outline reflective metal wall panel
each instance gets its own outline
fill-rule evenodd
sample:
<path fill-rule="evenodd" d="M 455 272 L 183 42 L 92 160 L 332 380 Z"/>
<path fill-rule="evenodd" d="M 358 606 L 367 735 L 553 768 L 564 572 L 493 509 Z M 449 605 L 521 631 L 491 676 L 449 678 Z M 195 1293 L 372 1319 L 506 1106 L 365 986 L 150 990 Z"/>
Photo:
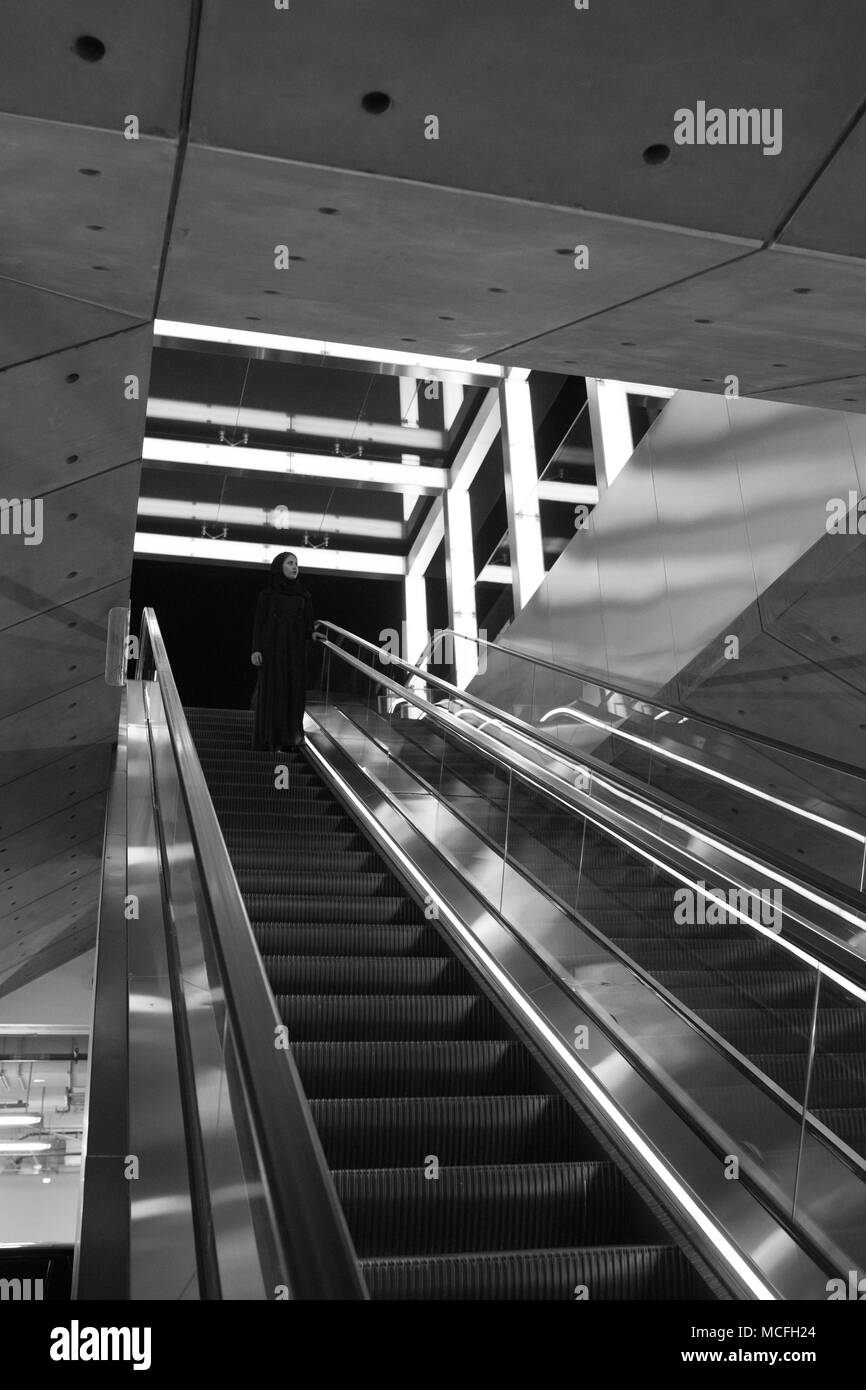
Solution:
<path fill-rule="evenodd" d="M 762 593 L 826 532 L 827 500 L 832 497 L 847 497 L 849 490 L 857 488 L 857 476 L 844 416 L 833 412 L 748 400 L 730 400 L 727 404 L 736 453 L 758 595 Z"/>
<path fill-rule="evenodd" d="M 865 721 L 856 694 L 863 651 L 851 596 L 866 590 L 866 563 L 859 560 L 859 537 L 827 535 L 827 508 L 830 498 L 850 500 L 866 482 L 866 430 L 856 416 L 766 401 L 680 391 L 670 400 L 617 479 L 504 636 L 504 647 L 575 670 L 588 671 L 635 689 L 703 708 L 701 689 L 714 681 L 713 713 L 750 729 L 793 722 L 788 739 L 812 747 L 807 702 L 794 694 L 797 681 L 820 680 L 831 729 Z M 516 663 L 508 679 L 508 708 L 542 699 L 548 706 L 573 699 L 569 678 L 538 674 L 530 662 Z M 474 694 L 501 704 L 502 682 L 481 674 L 469 685 Z M 741 666 L 727 660 L 721 638 L 737 635 Z M 765 650 L 771 633 L 778 640 L 772 652 Z"/>
<path fill-rule="evenodd" d="M 720 633 L 727 620 L 756 599 L 756 590 L 735 453 L 730 434 L 730 419 L 725 399 L 682 393 L 676 398 L 676 411 L 665 408 L 645 442 L 652 456 L 654 489 L 660 523 L 658 533 L 662 549 L 677 670 Z"/>

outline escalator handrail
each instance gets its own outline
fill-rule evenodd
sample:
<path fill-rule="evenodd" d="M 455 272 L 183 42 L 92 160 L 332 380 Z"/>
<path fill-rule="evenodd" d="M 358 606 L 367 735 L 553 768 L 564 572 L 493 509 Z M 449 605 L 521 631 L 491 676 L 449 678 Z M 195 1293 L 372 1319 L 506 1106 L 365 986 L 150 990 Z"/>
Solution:
<path fill-rule="evenodd" d="M 328 628 L 351 639 L 391 664 L 398 665 L 422 676 L 427 684 L 440 686 L 453 696 L 468 703 L 484 714 L 513 729 L 526 742 L 535 744 L 542 753 L 552 755 L 559 761 L 593 769 L 601 779 L 623 786 L 632 798 L 636 787 L 646 802 L 646 789 L 628 774 L 622 773 L 582 752 L 577 761 L 531 727 L 440 679 L 419 671 L 403 660 L 383 652 L 372 643 L 326 620 L 317 620 L 316 629 Z M 504 744 L 500 745 L 502 751 L 491 752 L 489 739 L 476 727 L 442 711 L 409 687 L 400 685 L 360 662 L 317 631 L 313 634 L 324 646 L 348 663 L 368 673 L 400 698 L 423 709 L 436 720 L 458 734 L 465 742 L 475 745 L 486 755 L 521 776 L 526 774 L 508 758 L 514 751 Z M 653 806 L 679 817 L 688 816 L 690 825 L 698 834 L 721 840 L 741 856 L 745 854 L 754 862 L 754 844 L 744 842 L 693 811 L 653 788 L 652 795 Z M 860 921 L 863 915 L 863 900 L 835 882 L 825 889 L 823 876 L 815 872 L 824 897 L 823 905 L 830 914 L 847 919 L 852 911 Z M 822 940 L 821 947 L 809 946 L 819 956 L 829 950 L 831 968 L 851 972 L 852 967 L 861 965 L 861 958 L 849 952 L 840 953 L 832 941 Z M 803 883 L 802 866 L 779 861 L 775 864 L 765 861 L 762 867 L 772 876 L 778 877 L 780 873 L 801 887 L 806 899 L 814 898 L 814 890 Z M 566 801 L 580 814 L 586 814 L 578 797 L 571 792 Z M 566 793 L 558 789 L 553 795 L 562 800 L 566 799 Z M 860 988 L 861 976 L 857 972 L 857 983 Z"/>
<path fill-rule="evenodd" d="M 152 670 L 158 682 L 209 919 L 203 926 L 209 931 L 220 967 L 221 981 L 260 1164 L 266 1185 L 273 1239 L 283 1262 L 292 1299 L 366 1299 L 367 1293 L 348 1230 L 318 1139 L 309 1106 L 289 1049 L 275 1046 L 276 1029 L 281 1023 L 176 686 L 153 608 L 144 608 L 137 675 L 141 678 Z"/>
<path fill-rule="evenodd" d="M 825 754 L 804 750 L 774 737 L 742 729 L 717 717 L 706 715 L 668 701 L 663 703 L 624 685 L 618 680 L 616 686 L 605 684 L 598 675 L 524 653 L 498 642 L 458 633 L 450 627 L 440 630 L 440 637 L 448 636 L 489 648 L 501 653 L 585 682 L 610 695 L 621 695 L 657 710 L 664 710 L 681 717 L 694 725 L 705 725 L 727 735 L 736 741 L 751 743 L 808 763 L 866 782 L 866 772 Z M 611 733 L 617 730 L 611 725 Z M 421 657 L 426 656 L 427 647 Z"/>
<path fill-rule="evenodd" d="M 649 787 L 636 776 L 583 750 L 576 754 L 538 728 L 439 677 L 421 669 L 330 621 L 319 618 L 314 625 L 314 638 L 320 638 L 319 629 L 328 629 L 374 653 L 385 665 L 399 666 L 429 685 L 436 686 L 452 698 L 511 729 L 523 739 L 535 743 L 543 751 L 564 761 L 587 767 L 632 794 L 636 792 L 645 797 L 650 791 L 654 801 L 678 816 L 686 815 L 700 832 L 721 838 L 742 853 L 754 854 L 754 843 L 741 840 L 728 828 L 690 805 L 686 805 L 656 786 Z M 863 907 L 863 899 L 843 884 L 815 871 L 816 880 L 826 886 L 825 891 L 859 913 Z M 783 856 L 767 863 L 784 869 L 785 873 L 802 883 L 802 866 Z M 863 842 L 865 836 L 825 820 L 828 829 Z M 814 815 L 778 798 L 779 805 L 807 820 L 815 820 Z M 704 773 L 699 764 L 692 764 L 698 772 Z"/>

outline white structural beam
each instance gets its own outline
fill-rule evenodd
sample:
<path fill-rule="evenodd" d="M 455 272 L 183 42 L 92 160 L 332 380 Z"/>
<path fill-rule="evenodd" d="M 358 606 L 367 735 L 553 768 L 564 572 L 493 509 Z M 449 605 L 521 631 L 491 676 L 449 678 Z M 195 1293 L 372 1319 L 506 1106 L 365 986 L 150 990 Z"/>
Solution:
<path fill-rule="evenodd" d="M 623 387 L 627 394 L 663 398 L 670 398 L 676 394 L 677 388 L 632 382 L 620 382 L 619 385 Z"/>
<path fill-rule="evenodd" d="M 403 582 L 404 618 L 404 636 L 405 650 L 400 653 L 404 659 L 414 664 L 425 650 L 428 640 L 428 613 L 425 576 L 423 572 L 409 571 L 408 567 Z M 398 380 L 401 422 L 406 429 L 419 433 L 419 405 L 418 392 L 421 382 L 402 375 Z M 408 522 L 415 504 L 415 495 L 404 492 L 402 500 L 404 525 Z M 414 468 L 420 465 L 420 456 L 416 453 L 403 453 L 400 458 L 404 467 Z"/>
<path fill-rule="evenodd" d="M 329 513 L 300 511 L 281 504 L 271 508 L 210 502 L 200 502 L 142 496 L 138 503 L 138 516 L 189 522 L 193 524 L 268 527 L 275 530 L 310 531 L 332 535 L 355 536 L 398 543 L 405 538 L 405 526 L 401 521 L 366 517 L 358 517 Z"/>
<path fill-rule="evenodd" d="M 478 583 L 500 584 L 504 586 L 512 584 L 512 571 L 510 565 L 499 565 L 491 563 L 484 567 L 478 577 Z"/>
<path fill-rule="evenodd" d="M 354 447 L 360 444 L 378 444 L 400 448 L 405 442 L 405 427 L 400 424 L 375 423 L 313 415 L 292 414 L 279 411 L 155 398 L 147 401 L 146 418 L 177 423 L 187 423 L 242 430 L 349 440 Z M 448 445 L 447 430 L 417 428 L 417 410 L 414 441 L 419 449 L 443 451 Z M 408 387 L 410 396 L 416 395 L 413 378 L 401 377 L 399 383 Z"/>
<path fill-rule="evenodd" d="M 541 480 L 538 485 L 538 495 L 541 500 L 560 501 L 576 504 L 580 503 L 594 505 L 598 502 L 599 493 L 597 485 L 576 484 L 552 480 Z"/>
<path fill-rule="evenodd" d="M 356 365 L 364 369 L 368 366 L 385 365 L 394 376 L 401 374 L 432 380 L 451 378 L 476 384 L 496 384 L 505 370 L 494 364 L 435 356 L 424 356 L 407 352 L 243 330 L 157 319 L 154 324 L 154 336 L 160 340 L 177 340 L 183 344 L 209 344 L 235 347 L 242 351 L 254 350 L 261 355 L 271 354 L 276 358 L 287 361 L 320 362 L 323 366 Z"/>
<path fill-rule="evenodd" d="M 377 487 L 431 494 L 441 493 L 447 485 L 447 470 L 421 465 L 408 470 L 399 463 L 380 460 L 364 460 L 267 449 L 145 437 L 142 453 L 145 462 L 171 463 L 290 476 L 294 475 L 331 482 L 350 482 Z"/>
<path fill-rule="evenodd" d="M 528 373 L 510 371 L 499 387 L 504 474 L 515 615 L 522 610 L 542 581 L 544 574 L 543 552 L 539 508 L 538 481 Z"/>
<path fill-rule="evenodd" d="M 297 556 L 300 569 L 345 575 L 357 575 L 385 577 L 403 577 L 406 571 L 406 558 L 397 555 L 300 546 L 185 537 L 139 531 L 134 538 L 134 553 L 154 558 L 181 559 L 250 566 L 268 566 L 275 556 L 287 549 Z"/>
<path fill-rule="evenodd" d="M 600 495 L 611 485 L 633 453 L 634 445 L 628 406 L 628 391 L 626 383 L 586 377 L 586 385 L 590 416 L 591 434 L 595 459 L 597 483 Z"/>
<path fill-rule="evenodd" d="M 492 389 L 486 395 L 467 434 L 458 451 L 449 473 L 449 488 L 467 492 L 470 485 L 495 439 L 500 427 L 500 412 L 498 396 Z M 425 573 L 445 533 L 444 507 L 441 496 L 435 499 L 410 551 L 409 573 Z M 462 402 L 462 388 L 458 396 L 455 391 L 444 400 L 446 426 L 450 426 Z"/>
<path fill-rule="evenodd" d="M 455 684 L 464 689 L 478 669 L 477 647 L 474 640 L 478 636 L 475 596 L 475 581 L 474 553 L 469 492 L 451 488 L 444 495 L 445 551 L 449 625 L 456 635 L 470 639 L 466 642 L 458 641 L 454 645 Z"/>

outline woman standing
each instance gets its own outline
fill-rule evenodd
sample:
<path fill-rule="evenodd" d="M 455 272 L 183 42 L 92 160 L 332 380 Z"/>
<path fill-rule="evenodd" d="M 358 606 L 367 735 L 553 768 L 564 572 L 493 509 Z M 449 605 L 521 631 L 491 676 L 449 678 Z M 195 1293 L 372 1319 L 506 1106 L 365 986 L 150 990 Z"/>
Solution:
<path fill-rule="evenodd" d="M 290 552 L 282 552 L 271 562 L 269 587 L 259 593 L 254 624 L 252 664 L 260 669 L 255 701 L 253 745 L 255 749 L 272 751 L 302 744 L 306 686 L 306 640 L 311 636 L 313 621 L 311 595 L 298 577 L 297 557 Z"/>

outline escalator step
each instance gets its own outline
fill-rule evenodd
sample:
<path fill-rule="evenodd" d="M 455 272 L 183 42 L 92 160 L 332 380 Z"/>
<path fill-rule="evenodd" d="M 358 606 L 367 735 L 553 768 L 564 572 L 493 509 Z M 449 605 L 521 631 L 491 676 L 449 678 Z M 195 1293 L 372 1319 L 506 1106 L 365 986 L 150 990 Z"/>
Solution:
<path fill-rule="evenodd" d="M 325 1040 L 415 1040 L 505 1038 L 510 1036 L 504 1022 L 488 1002 L 477 994 L 401 995 L 327 995 L 278 993 L 275 997 L 281 1019 L 288 1029 L 290 1039 Z"/>
<path fill-rule="evenodd" d="M 785 1054 L 807 1050 L 813 1014 L 807 1009 L 721 1009 L 700 1007 L 695 1010 L 716 1031 L 748 1054 L 756 1052 Z M 832 1048 L 833 1052 L 852 1056 L 859 1053 L 866 1044 L 861 1011 L 856 1009 L 819 1010 L 816 1027 L 818 1057 Z"/>
<path fill-rule="evenodd" d="M 320 891 L 322 886 L 322 871 L 320 863 L 318 870 L 240 870 L 235 872 L 242 894 L 254 896 L 291 896 L 295 894 L 310 897 Z M 397 897 L 399 884 L 392 874 L 383 868 L 376 872 L 368 871 L 339 873 L 333 868 L 328 855 L 327 889 L 329 895 Z"/>
<path fill-rule="evenodd" d="M 447 1095 L 451 1096 L 525 1094 L 549 1086 L 524 1047 L 513 1040 L 475 1040 L 343 1042 L 302 1041 L 292 1042 L 292 1052 L 307 1095 L 311 1098 L 343 1098 Z"/>
<path fill-rule="evenodd" d="M 435 1154 L 414 1168 L 354 1169 L 332 1173 L 359 1257 L 427 1255 L 431 1249 L 441 1254 L 476 1251 L 492 1251 L 610 1244 L 625 1238 L 626 1190 L 620 1173 L 612 1163 L 587 1161 L 582 1163 L 459 1167 L 432 1167 Z"/>
<path fill-rule="evenodd" d="M 233 862 L 237 853 L 262 852 L 263 836 L 261 830 L 249 830 L 249 817 L 238 818 L 238 825 L 234 828 L 226 826 L 222 817 L 220 823 L 226 844 Z M 339 830 L 327 830 L 327 850 L 329 858 L 332 852 L 369 852 L 368 846 L 357 830 L 348 828 Z M 309 836 L 302 839 L 300 828 L 293 828 L 290 838 L 286 838 L 286 853 L 294 853 L 300 856 L 316 852 L 321 863 L 322 839 L 318 828 L 311 830 Z M 283 854 L 284 850 L 273 848 L 282 841 L 282 835 L 269 835 L 268 842 L 271 846 L 265 853 Z M 314 848 L 309 845 L 308 840 L 312 840 Z"/>
<path fill-rule="evenodd" d="M 866 1108 L 866 1054 L 853 1052 L 847 1053 L 827 1054 L 815 1058 L 809 1084 L 808 1106 L 813 1110 L 857 1109 Z M 751 1054 L 752 1062 L 773 1079 L 796 1101 L 802 1102 L 806 1077 L 806 1058 L 804 1053 L 788 1054 L 777 1053 L 773 1054 Z"/>
<path fill-rule="evenodd" d="M 695 1274 L 678 1250 L 669 1246 L 612 1247 L 549 1251 L 534 1250 L 493 1254 L 451 1255 L 362 1260 L 362 1269 L 372 1298 L 385 1300 L 515 1300 L 574 1301 L 580 1293 L 592 1300 L 676 1300 L 700 1298 Z"/>
<path fill-rule="evenodd" d="M 573 1111 L 559 1095 L 528 1094 L 495 1096 L 367 1097 L 356 1099 L 311 1099 L 310 1104 L 313 1118 L 331 1169 L 422 1166 L 427 1155 L 435 1153 L 441 1166 L 459 1166 L 476 1164 L 573 1161 L 587 1155 L 587 1144 L 581 1124 Z"/>
<path fill-rule="evenodd" d="M 655 980 L 677 998 L 692 1008 L 758 1008 L 764 1010 L 772 1017 L 775 1009 L 807 1009 L 815 995 L 814 975 L 808 971 L 740 971 L 736 978 L 717 973 L 711 976 L 705 970 L 663 970 L 654 971 Z"/>
<path fill-rule="evenodd" d="M 241 873 L 266 870 L 290 871 L 296 869 L 304 872 L 316 868 L 321 869 L 321 849 L 312 847 L 296 850 L 290 845 L 285 848 L 237 848 L 230 854 L 236 875 L 240 877 Z M 339 873 L 369 872 L 377 870 L 381 863 L 372 851 L 359 849 L 334 850 L 329 842 L 328 857 L 328 867 Z"/>
<path fill-rule="evenodd" d="M 338 993 L 382 995 L 451 994 L 465 991 L 468 981 L 466 971 L 453 956 L 408 956 L 386 957 L 370 955 L 332 956 L 263 954 L 263 963 L 274 992 L 283 994 Z"/>
<path fill-rule="evenodd" d="M 252 925 L 261 953 L 274 954 L 333 956 L 349 956 L 361 951 L 366 955 L 389 956 L 450 956 L 447 946 L 432 927 L 415 923 L 361 926 L 342 923 L 285 924 L 259 922 Z"/>
<path fill-rule="evenodd" d="M 414 904 L 405 897 L 379 895 L 370 899 L 360 895 L 306 896 L 302 895 L 253 893 L 245 897 L 247 911 L 251 921 L 280 921 L 384 923 L 400 922 L 412 917 Z M 424 920 L 420 908 L 415 915 L 415 920 Z"/>
<path fill-rule="evenodd" d="M 617 937 L 616 945 L 645 968 L 705 970 L 713 973 L 719 970 L 748 970 L 771 964 L 775 955 L 783 955 L 786 968 L 797 970 L 801 965 L 795 958 L 764 940 L 727 940 L 679 938 L 675 940 L 653 940 L 643 937 L 626 938 Z M 803 970 L 808 971 L 809 967 L 802 963 Z"/>

